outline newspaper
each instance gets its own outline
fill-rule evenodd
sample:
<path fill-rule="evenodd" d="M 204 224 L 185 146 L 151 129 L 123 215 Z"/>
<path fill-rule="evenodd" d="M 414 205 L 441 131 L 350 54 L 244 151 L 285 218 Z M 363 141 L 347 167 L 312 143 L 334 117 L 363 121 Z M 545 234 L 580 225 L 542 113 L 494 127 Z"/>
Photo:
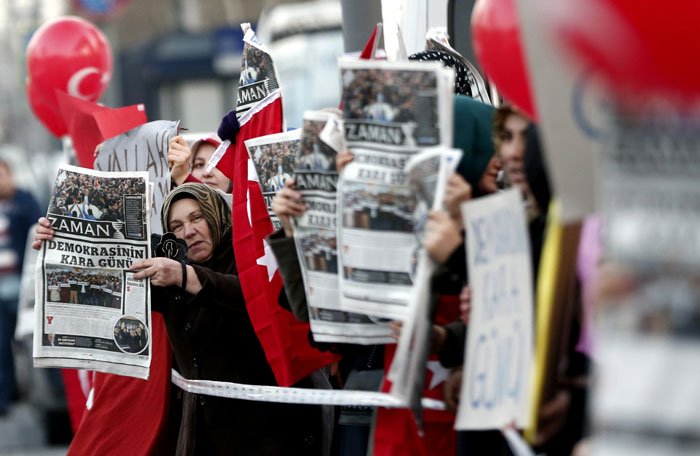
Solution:
<path fill-rule="evenodd" d="M 94 162 L 95 170 L 114 172 L 139 171 L 147 171 L 149 175 L 149 180 L 153 185 L 151 196 L 150 224 L 155 234 L 162 234 L 160 218 L 160 212 L 164 200 L 171 188 L 171 175 L 167 160 L 167 153 L 170 139 L 178 133 L 179 121 L 172 121 L 161 120 L 147 123 L 106 141 L 100 145 L 99 153 Z"/>
<path fill-rule="evenodd" d="M 275 230 L 282 227 L 280 221 L 271 209 L 271 204 L 275 194 L 285 186 L 285 182 L 294 174 L 294 162 L 299 150 L 299 141 L 301 130 L 297 129 L 287 132 L 269 135 L 245 141 L 246 148 L 253 163 L 257 177 L 267 209 Z"/>
<path fill-rule="evenodd" d="M 83 368 L 147 379 L 151 359 L 150 338 L 150 291 L 148 281 L 134 280 L 128 269 L 133 261 L 150 257 L 150 223 L 147 191 L 149 181 L 147 172 L 107 173 L 64 165 L 58 171 L 47 215 L 55 232 L 54 240 L 44 242 L 36 266 L 36 323 L 34 335 L 34 364 L 38 367 L 56 367 Z"/>
<path fill-rule="evenodd" d="M 700 163 L 697 159 L 700 152 L 700 119 L 684 118 L 678 115 L 635 117 L 618 114 L 608 118 L 613 129 L 600 157 L 599 168 L 601 195 L 600 201 L 605 221 L 604 232 L 611 259 L 648 272 L 689 271 L 700 272 L 700 239 L 697 235 L 697 227 L 700 220 L 699 190 Z"/>
<path fill-rule="evenodd" d="M 700 176 L 700 119 L 689 111 L 679 112 L 651 102 L 648 110 L 634 113 L 612 112 L 608 120 L 611 131 L 597 163 L 604 225 L 603 231 L 606 259 L 621 266 L 633 278 L 627 280 L 635 285 L 622 297 L 602 296 L 601 315 L 596 324 L 595 353 L 597 382 L 591 396 L 591 415 L 595 425 L 593 439 L 597 454 L 697 454 L 700 448 L 697 400 L 700 372 L 695 361 L 700 353 L 700 325 L 697 317 L 700 288 L 698 280 L 700 240 L 697 234 L 700 215 L 698 180 Z"/>
<path fill-rule="evenodd" d="M 444 52 L 451 55 L 466 66 L 468 72 L 467 77 L 470 88 L 472 98 L 480 101 L 486 104 L 491 104 L 486 85 L 481 75 L 475 66 L 450 45 L 448 36 L 445 30 L 440 28 L 431 28 L 426 34 L 426 50 L 435 50 Z"/>
<path fill-rule="evenodd" d="M 449 145 L 452 141 L 452 98 L 451 90 L 454 73 L 435 62 L 371 62 L 340 61 L 343 90 L 343 113 L 348 146 L 356 158 L 343 171 L 338 187 L 338 218 L 341 222 L 338 232 L 339 245 L 341 305 L 343 310 L 395 319 L 404 319 L 413 284 L 414 257 L 419 245 L 414 229 L 417 204 L 414 192 L 406 178 L 404 168 L 409 158 L 423 148 Z"/>
<path fill-rule="evenodd" d="M 392 343 L 391 330 L 386 321 L 360 314 L 345 312 L 340 309 L 338 285 L 337 236 L 337 212 L 336 189 L 338 177 L 335 164 L 336 152 L 345 150 L 342 121 L 338 116 L 328 112 L 306 111 L 304 118 L 299 152 L 295 164 L 295 178 L 298 190 L 307 209 L 306 213 L 296 220 L 295 239 L 306 292 L 311 328 L 315 341 L 362 344 L 377 344 Z"/>
<path fill-rule="evenodd" d="M 270 54 L 264 47 L 251 27 L 249 23 L 242 23 L 241 27 L 244 33 L 244 43 L 240 76 L 237 91 L 236 113 L 238 118 L 274 91 L 279 89 L 279 79 Z"/>
<path fill-rule="evenodd" d="M 419 424 L 422 422 L 421 400 L 425 375 L 425 367 L 429 353 L 432 322 L 430 311 L 430 279 L 437 267 L 422 247 L 416 255 L 415 285 L 408 306 L 401 333 L 388 376 L 392 384 L 391 394 L 403 399 L 409 403 Z M 444 209 L 443 200 L 448 179 L 454 173 L 463 153 L 458 149 L 438 148 L 430 148 L 412 157 L 405 166 L 408 181 L 416 196 L 417 204 L 416 234 L 422 239 L 424 234 L 425 221 L 430 210 Z"/>

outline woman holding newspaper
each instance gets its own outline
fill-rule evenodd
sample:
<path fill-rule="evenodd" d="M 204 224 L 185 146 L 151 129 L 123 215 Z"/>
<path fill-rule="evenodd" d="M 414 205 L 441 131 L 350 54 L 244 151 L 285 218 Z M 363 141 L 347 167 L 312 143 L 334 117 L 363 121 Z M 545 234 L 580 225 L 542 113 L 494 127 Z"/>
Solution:
<path fill-rule="evenodd" d="M 175 359 L 181 375 L 188 379 L 200 379 L 261 385 L 275 385 L 275 378 L 250 322 L 241 289 L 232 248 L 230 210 L 221 193 L 202 184 L 188 183 L 174 189 L 164 201 L 161 219 L 164 231 L 169 231 L 187 244 L 187 265 L 170 258 L 157 257 L 135 262 L 131 268 L 136 279 L 151 278 L 153 309 L 163 313 Z M 227 399 L 178 391 L 174 408 L 181 407 L 181 419 L 177 447 L 177 455 L 208 454 L 321 454 L 321 411 L 319 406 L 295 405 Z M 51 230 L 40 221 L 35 242 L 51 238 Z"/>

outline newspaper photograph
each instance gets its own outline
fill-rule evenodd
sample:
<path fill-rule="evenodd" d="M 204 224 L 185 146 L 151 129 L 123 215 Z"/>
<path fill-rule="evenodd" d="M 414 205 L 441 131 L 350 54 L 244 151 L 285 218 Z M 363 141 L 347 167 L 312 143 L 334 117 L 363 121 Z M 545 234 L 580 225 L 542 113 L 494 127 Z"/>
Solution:
<path fill-rule="evenodd" d="M 99 152 L 95 158 L 94 165 L 95 170 L 112 172 L 145 171 L 149 173 L 149 182 L 154 185 L 150 198 L 152 202 L 150 213 L 150 223 L 154 233 L 162 234 L 160 219 L 160 211 L 164 200 L 171 188 L 171 177 L 170 170 L 167 160 L 167 153 L 170 139 L 178 134 L 179 121 L 172 121 L 161 120 L 150 122 L 103 142 L 99 147 Z"/>
<path fill-rule="evenodd" d="M 134 260 L 149 258 L 150 250 L 150 207 L 147 190 L 150 186 L 148 172 L 108 173 L 64 165 L 58 171 L 47 215 L 56 234 L 52 240 L 44 241 L 36 265 L 36 318 L 34 336 L 34 363 L 36 367 L 80 368 L 148 379 L 151 355 L 150 344 L 150 289 L 147 281 L 134 279 L 128 269 Z"/>
<path fill-rule="evenodd" d="M 401 62 L 340 60 L 342 90 L 343 116 L 347 140 L 351 150 L 358 145 L 370 146 L 407 153 L 414 152 L 416 148 L 450 144 L 452 140 L 452 86 L 454 78 L 454 70 L 443 68 L 439 62 Z"/>
<path fill-rule="evenodd" d="M 463 154 L 460 149 L 432 148 L 426 149 L 410 158 L 406 164 L 405 169 L 410 187 L 413 189 L 416 199 L 416 209 L 414 230 L 422 242 L 424 236 L 424 230 L 428 214 L 431 209 L 443 209 L 443 197 L 448 179 L 455 171 Z"/>
<path fill-rule="evenodd" d="M 299 152 L 295 162 L 295 179 L 307 211 L 296 220 L 295 239 L 307 297 L 310 324 L 314 340 L 321 342 L 368 344 L 381 344 L 393 342 L 388 322 L 365 315 L 345 312 L 340 309 L 338 285 L 337 212 L 336 190 L 338 175 L 335 165 L 335 155 L 344 148 L 342 120 L 338 116 L 328 112 L 307 111 L 304 116 Z"/>
<path fill-rule="evenodd" d="M 239 118 L 257 103 L 279 88 L 278 77 L 270 54 L 263 46 L 249 23 L 242 23 L 241 27 L 244 33 L 244 41 L 241 70 L 237 92 L 236 113 Z"/>
<path fill-rule="evenodd" d="M 272 200 L 277 192 L 283 188 L 287 179 L 291 178 L 294 172 L 295 160 L 298 155 L 301 130 L 297 129 L 290 131 L 256 138 L 245 141 L 246 147 L 254 165 L 258 180 L 266 206 L 275 230 L 281 228 L 281 223 L 271 209 Z"/>
<path fill-rule="evenodd" d="M 395 160 L 391 153 L 373 152 L 368 150 L 356 155 L 356 159 L 371 158 L 370 162 L 391 161 L 396 167 L 391 167 L 354 163 L 345 168 L 339 185 L 338 198 L 338 218 L 340 222 L 338 237 L 340 248 L 340 276 L 341 308 L 347 311 L 398 319 L 403 319 L 413 283 L 414 255 L 420 245 L 414 231 L 417 205 L 414 190 L 410 187 L 403 169 L 406 159 Z"/>

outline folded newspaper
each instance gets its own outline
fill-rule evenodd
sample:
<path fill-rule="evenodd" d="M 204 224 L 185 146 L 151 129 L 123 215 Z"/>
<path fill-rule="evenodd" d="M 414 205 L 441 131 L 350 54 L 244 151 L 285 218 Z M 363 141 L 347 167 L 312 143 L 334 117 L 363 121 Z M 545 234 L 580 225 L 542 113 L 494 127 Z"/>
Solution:
<path fill-rule="evenodd" d="M 329 342 L 363 344 L 377 344 L 392 343 L 391 330 L 386 321 L 366 315 L 342 311 L 340 306 L 338 282 L 337 223 L 337 209 L 336 190 L 338 175 L 335 164 L 336 153 L 345 149 L 342 121 L 339 116 L 329 112 L 307 111 L 304 116 L 300 148 L 295 164 L 296 189 L 300 192 L 307 211 L 297 219 L 294 235 L 307 297 L 310 325 L 314 339 L 319 342 Z"/>
<path fill-rule="evenodd" d="M 242 55 L 242 64 L 237 91 L 236 111 L 239 118 L 245 113 L 279 87 L 277 72 L 269 53 L 263 46 L 249 23 L 242 23 L 241 27 L 244 33 L 244 47 Z"/>
<path fill-rule="evenodd" d="M 128 269 L 134 260 L 150 257 L 149 177 L 147 172 L 107 173 L 64 165 L 58 171 L 47 215 L 55 232 L 53 240 L 43 242 L 36 269 L 36 319 L 34 337 L 34 366 L 80 368 L 148 379 L 151 354 L 151 317 L 149 281 L 134 280 Z"/>
<path fill-rule="evenodd" d="M 392 383 L 391 394 L 407 402 L 413 411 L 417 422 L 422 424 L 422 411 L 421 400 L 425 375 L 425 369 L 429 354 L 432 323 L 430 300 L 431 290 L 431 278 L 437 265 L 429 258 L 425 249 L 421 247 L 416 254 L 416 267 L 413 290 L 406 309 L 406 314 L 388 377 Z M 444 209 L 444 197 L 448 179 L 454 173 L 463 153 L 456 149 L 437 147 L 424 150 L 408 159 L 405 170 L 410 187 L 413 189 L 417 203 L 415 230 L 417 236 L 422 239 L 424 235 L 425 224 L 429 211 Z"/>

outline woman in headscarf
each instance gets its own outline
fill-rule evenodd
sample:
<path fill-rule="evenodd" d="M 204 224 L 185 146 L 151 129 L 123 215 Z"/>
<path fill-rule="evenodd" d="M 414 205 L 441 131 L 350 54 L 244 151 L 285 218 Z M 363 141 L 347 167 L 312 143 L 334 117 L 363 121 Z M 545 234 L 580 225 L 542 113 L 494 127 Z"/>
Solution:
<path fill-rule="evenodd" d="M 221 143 L 219 139 L 212 136 L 195 141 L 190 148 L 185 139 L 179 135 L 172 138 L 169 143 L 168 156 L 168 162 L 171 172 L 173 187 L 187 182 L 202 183 L 227 193 L 231 193 L 233 182 L 215 167 L 210 171 L 206 171 L 209 160 Z"/>
<path fill-rule="evenodd" d="M 186 183 L 173 190 L 164 202 L 161 219 L 163 232 L 171 232 L 187 244 L 187 265 L 170 258 L 158 257 L 136 262 L 131 267 L 135 279 L 151 278 L 153 309 L 163 313 L 177 366 L 182 376 L 188 379 L 202 379 L 260 385 L 276 385 L 275 379 L 249 319 L 236 269 L 231 237 L 231 221 L 230 210 L 221 193 L 203 184 Z M 178 455 L 216 454 L 320 454 L 321 434 L 321 412 L 319 406 L 293 405 L 237 400 L 180 392 L 182 415 L 177 448 Z"/>

